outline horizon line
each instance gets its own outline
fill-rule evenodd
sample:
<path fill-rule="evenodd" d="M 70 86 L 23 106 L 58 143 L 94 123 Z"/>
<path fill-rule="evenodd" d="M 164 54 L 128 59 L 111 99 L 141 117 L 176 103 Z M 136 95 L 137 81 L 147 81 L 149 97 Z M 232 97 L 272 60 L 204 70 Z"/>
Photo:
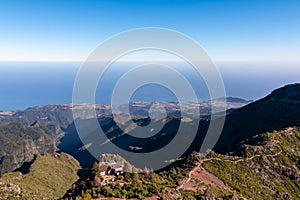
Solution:
<path fill-rule="evenodd" d="M 13 63 L 13 62 L 18 63 L 25 62 L 32 63 L 47 63 L 45 62 L 52 63 L 59 63 L 57 62 L 64 63 L 81 63 L 88 62 L 85 60 L 0 60 L 0 63 L 6 63 L 4 62 L 10 63 L 8 62 Z M 268 62 L 291 63 L 300 63 L 300 60 L 210 60 L 213 62 L 239 62 L 243 63 L 252 62 Z M 122 63 L 131 62 L 184 62 L 186 61 L 174 60 L 123 60 L 121 61 L 111 61 L 114 62 L 124 62 Z M 106 61 L 97 61 L 100 62 L 108 62 Z"/>

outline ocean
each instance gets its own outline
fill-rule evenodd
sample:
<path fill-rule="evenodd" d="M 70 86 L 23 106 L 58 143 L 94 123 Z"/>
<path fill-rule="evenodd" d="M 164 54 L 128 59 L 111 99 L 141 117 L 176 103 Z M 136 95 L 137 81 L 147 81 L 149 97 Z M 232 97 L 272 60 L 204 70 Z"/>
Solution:
<path fill-rule="evenodd" d="M 72 97 L 73 85 L 81 64 L 80 62 L 0 62 L 0 110 L 20 110 L 34 106 L 52 104 L 68 104 L 72 102 Z M 241 63 L 239 62 L 220 62 L 216 64 L 222 77 L 226 91 L 227 96 L 243 98 L 249 100 L 255 100 L 265 96 L 275 89 L 284 85 L 296 82 L 300 82 L 300 64 L 294 63 L 248 62 Z M 120 78 L 134 63 L 119 63 L 111 67 L 103 77 L 99 83 L 96 95 L 96 103 L 110 104 L 110 97 L 114 86 Z M 130 101 L 166 101 L 168 102 L 177 101 L 176 94 L 166 88 L 156 84 L 150 84 L 142 87 L 136 90 L 131 97 Z M 204 81 L 200 76 L 196 75 L 195 71 L 185 66 L 181 63 L 170 63 L 191 83 L 199 101 L 209 100 L 209 94 Z M 157 73 L 161 76 L 168 77 L 168 74 L 161 74 Z"/>

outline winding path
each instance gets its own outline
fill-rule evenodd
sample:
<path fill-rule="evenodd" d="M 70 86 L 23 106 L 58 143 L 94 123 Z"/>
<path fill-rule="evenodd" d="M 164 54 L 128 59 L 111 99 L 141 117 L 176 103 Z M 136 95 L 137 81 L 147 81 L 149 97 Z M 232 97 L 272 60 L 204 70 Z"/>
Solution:
<path fill-rule="evenodd" d="M 205 158 L 199 161 L 199 162 L 188 174 L 188 178 L 175 189 L 177 190 L 181 189 L 185 186 L 184 185 L 190 182 L 192 178 L 192 174 L 196 172 L 197 170 L 204 169 L 202 166 L 203 163 L 209 161 L 217 160 L 218 161 L 232 162 L 236 164 L 236 163 L 244 161 L 248 161 L 254 159 L 254 158 L 263 156 L 270 157 L 274 157 L 282 153 L 282 151 L 280 151 L 275 154 L 261 155 L 255 155 L 248 158 L 243 158 L 236 160 L 232 160 L 217 158 L 216 157 L 212 158 Z"/>

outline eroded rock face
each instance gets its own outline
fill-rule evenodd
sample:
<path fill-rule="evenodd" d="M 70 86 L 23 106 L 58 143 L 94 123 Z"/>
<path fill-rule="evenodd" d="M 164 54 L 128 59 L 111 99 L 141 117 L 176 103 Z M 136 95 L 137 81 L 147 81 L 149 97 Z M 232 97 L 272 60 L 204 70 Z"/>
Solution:
<path fill-rule="evenodd" d="M 0 140 L 1 144 L 0 149 L 0 159 L 1 157 L 0 166 L 0 174 L 7 172 L 12 171 L 22 166 L 25 162 L 29 162 L 33 160 L 35 155 L 41 154 L 49 152 L 54 152 L 56 149 L 56 140 L 49 134 L 51 133 L 59 135 L 61 130 L 60 129 L 54 130 L 50 130 L 47 126 L 38 125 L 40 126 L 26 126 L 21 124 L 15 123 L 11 123 L 9 124 L 0 126 Z"/>

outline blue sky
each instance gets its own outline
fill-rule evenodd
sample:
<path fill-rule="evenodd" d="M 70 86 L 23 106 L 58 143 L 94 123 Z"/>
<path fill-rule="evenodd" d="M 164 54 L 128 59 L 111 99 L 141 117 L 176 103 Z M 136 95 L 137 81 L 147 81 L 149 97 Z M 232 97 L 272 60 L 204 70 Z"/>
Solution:
<path fill-rule="evenodd" d="M 113 35 L 129 29 L 145 27 L 160 27 L 172 29 L 183 33 L 191 37 L 204 47 L 213 60 L 218 61 L 289 61 L 296 62 L 300 61 L 300 1 L 284 0 L 191 0 L 135 0 L 128 1 L 124 0 L 90 1 L 45 0 L 41 1 L 0 0 L 0 61 L 83 61 L 96 46 L 104 40 Z"/>

